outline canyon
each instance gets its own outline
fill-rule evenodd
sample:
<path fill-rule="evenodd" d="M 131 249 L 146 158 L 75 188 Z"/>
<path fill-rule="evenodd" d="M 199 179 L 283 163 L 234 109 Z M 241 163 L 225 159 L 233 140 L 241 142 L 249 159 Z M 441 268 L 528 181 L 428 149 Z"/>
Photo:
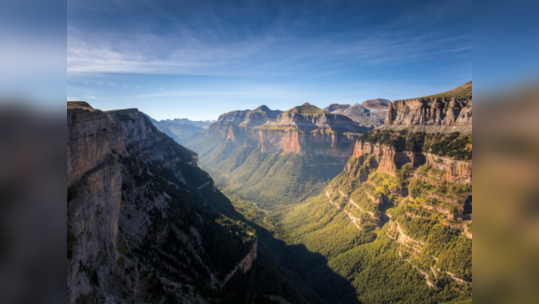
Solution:
<path fill-rule="evenodd" d="M 275 298 L 294 303 L 346 303 L 411 302 L 437 303 L 472 300 L 472 101 L 471 83 L 441 94 L 388 103 L 383 100 L 370 100 L 361 105 L 332 105 L 323 110 L 307 103 L 282 112 L 263 106 L 250 110 L 225 113 L 204 130 L 183 139 L 186 148 L 155 126 L 156 122 L 136 109 L 101 111 L 84 102 L 72 102 L 67 104 L 67 236 L 68 303 L 166 303 L 180 300 L 189 303 L 264 303 Z M 349 113 L 361 113 L 360 119 L 373 119 L 369 126 L 363 125 Z M 380 113 L 387 116 L 381 126 Z"/>
<path fill-rule="evenodd" d="M 237 295 L 236 286 L 244 286 L 252 267 L 262 267 L 257 263 L 258 239 L 256 233 L 234 209 L 228 198 L 216 189 L 210 176 L 198 167 L 198 154 L 179 145 L 171 138 L 156 129 L 147 117 L 136 109 L 117 110 L 104 112 L 93 108 L 85 102 L 67 102 L 67 303 L 160 303 L 180 300 L 189 303 L 202 303 Z M 290 284 L 286 293 L 266 285 L 267 293 L 302 299 Z M 243 289 L 241 297 L 250 300 L 260 297 L 257 293 L 248 293 Z M 278 269 L 267 270 L 268 276 L 279 276 Z"/>

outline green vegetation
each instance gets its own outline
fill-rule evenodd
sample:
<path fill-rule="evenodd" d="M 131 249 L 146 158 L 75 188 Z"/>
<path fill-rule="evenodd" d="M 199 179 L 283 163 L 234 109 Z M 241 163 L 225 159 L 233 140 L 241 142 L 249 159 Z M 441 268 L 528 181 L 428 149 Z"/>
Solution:
<path fill-rule="evenodd" d="M 78 190 L 73 186 L 69 186 L 67 189 L 67 203 L 68 203 L 74 199 L 77 198 L 78 194 Z"/>
<path fill-rule="evenodd" d="M 472 96 L 472 81 L 469 82 L 449 91 L 443 93 L 422 97 L 423 98 L 442 98 L 455 97 L 459 98 L 470 97 Z"/>
<path fill-rule="evenodd" d="M 450 278 L 446 271 L 465 278 L 472 278 L 471 253 L 471 240 L 465 237 L 461 229 L 447 226 L 454 223 L 448 219 L 448 214 L 437 211 L 446 209 L 451 212 L 456 210 L 460 213 L 467 195 L 471 193 L 471 186 L 446 182 L 439 179 L 445 172 L 426 166 L 416 169 L 406 164 L 396 170 L 396 176 L 375 171 L 370 173 L 366 166 L 373 156 L 365 155 L 349 161 L 348 165 L 363 167 L 364 181 L 349 178 L 349 173 L 343 172 L 334 178 L 320 195 L 306 200 L 300 204 L 284 206 L 272 209 L 261 209 L 262 204 L 248 200 L 233 198 L 235 207 L 250 220 L 274 232 L 272 239 L 282 240 L 285 244 L 277 249 L 281 264 L 304 280 L 324 299 L 331 301 L 339 299 L 346 303 L 389 303 L 393 302 L 430 303 L 449 302 L 453 300 L 466 301 L 471 297 L 471 285 L 462 286 Z M 409 237 L 424 243 L 418 253 L 391 239 L 396 230 L 389 231 L 389 224 L 382 220 L 384 213 L 391 214 L 391 221 L 397 223 Z M 360 219 L 360 229 L 353 225 L 345 211 Z M 432 288 L 427 285 L 426 279 L 416 268 L 429 274 L 430 280 L 438 287 Z M 374 216 L 361 211 L 350 203 L 350 199 L 366 212 L 372 212 Z M 441 269 L 436 278 L 432 272 L 430 266 Z M 400 196 L 409 192 L 412 200 Z M 344 209 L 339 211 L 330 201 Z M 230 189 L 233 197 L 237 197 L 237 192 Z M 424 205 L 439 209 L 424 209 Z"/>
<path fill-rule="evenodd" d="M 270 131 L 276 132 L 281 131 L 289 132 L 287 131 L 294 131 L 303 132 L 296 126 L 288 126 L 270 125 L 263 125 L 252 128 L 255 130 Z"/>
<path fill-rule="evenodd" d="M 284 112 L 285 113 L 297 113 L 307 115 L 314 115 L 326 113 L 328 114 L 330 113 L 326 111 L 319 108 L 311 105 L 307 103 L 300 106 L 295 107 Z"/>
<path fill-rule="evenodd" d="M 263 153 L 256 149 L 245 147 L 239 147 L 230 141 L 223 141 L 217 145 L 213 146 L 213 150 L 200 160 L 201 166 L 211 173 L 219 187 L 246 200 L 259 202 L 263 208 L 271 208 L 280 205 L 299 203 L 309 197 L 320 193 L 331 179 L 340 173 L 344 165 L 337 159 L 319 156 L 314 157 L 301 155 L 292 152 L 284 153 Z M 332 163 L 329 166 L 320 165 L 325 163 Z"/>
<path fill-rule="evenodd" d="M 405 130 L 397 132 L 390 130 L 379 131 L 373 130 L 362 135 L 359 140 L 367 143 L 386 145 L 392 147 L 398 152 L 420 152 L 431 153 L 440 156 L 444 156 L 459 160 L 463 160 L 468 161 L 472 160 L 472 137 L 462 135 L 457 132 L 446 134 L 440 133 L 432 134 L 420 132 L 409 133 Z"/>
<path fill-rule="evenodd" d="M 279 296 L 292 303 L 300 297 L 283 295 L 286 291 L 277 287 L 280 283 L 259 271 L 271 269 L 281 269 L 273 273 L 287 274 L 285 281 L 290 282 L 304 295 L 311 289 L 326 302 L 357 303 L 441 303 L 455 301 L 464 303 L 471 298 L 471 284 L 460 285 L 448 273 L 467 279 L 472 279 L 471 240 L 466 237 L 464 228 L 471 232 L 471 224 L 450 216 L 463 215 L 464 205 L 472 186 L 442 181 L 447 172 L 428 166 L 413 168 L 410 163 L 396 164 L 395 176 L 376 171 L 377 165 L 371 154 L 349 159 L 346 172 L 342 172 L 343 164 L 329 169 L 318 166 L 322 162 L 314 158 L 290 153 L 262 153 L 253 147 L 239 147 L 231 142 L 221 141 L 217 143 L 196 143 L 202 150 L 201 165 L 212 173 L 218 187 L 222 188 L 249 225 L 255 229 L 259 242 L 259 254 L 265 257 L 264 262 L 256 263 L 251 271 L 234 278 L 230 288 L 234 289 L 235 298 L 226 299 L 236 304 L 248 300 L 254 303 L 253 295 L 238 296 L 243 287 L 235 279 L 257 285 L 246 278 L 256 273 L 266 285 L 279 289 Z M 472 138 L 458 133 L 444 134 L 415 133 L 388 131 L 370 131 L 359 138 L 364 142 L 389 145 L 399 152 L 424 152 L 459 160 L 472 161 Z M 241 228 L 238 234 L 238 243 L 248 244 L 246 229 Z M 275 295 L 265 290 L 260 290 L 258 295 Z M 239 246 L 231 252 L 240 251 L 243 247 Z"/>

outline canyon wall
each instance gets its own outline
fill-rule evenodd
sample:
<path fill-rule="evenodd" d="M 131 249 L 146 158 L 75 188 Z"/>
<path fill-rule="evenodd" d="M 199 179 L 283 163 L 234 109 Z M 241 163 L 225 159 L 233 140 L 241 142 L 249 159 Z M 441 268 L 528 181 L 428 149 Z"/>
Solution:
<path fill-rule="evenodd" d="M 85 102 L 68 103 L 67 114 L 67 193 L 68 197 L 67 218 L 68 241 L 67 256 L 67 303 L 86 301 L 104 303 L 157 303 L 170 297 L 179 298 L 189 302 L 206 302 L 195 285 L 216 289 L 222 288 L 224 278 L 239 263 L 246 272 L 256 257 L 256 235 L 251 228 L 236 228 L 236 221 L 227 218 L 236 214 L 229 200 L 213 186 L 213 180 L 197 166 L 198 158 L 196 153 L 179 145 L 155 128 L 144 114 L 135 109 L 104 112 L 94 109 Z M 240 239 L 228 229 L 235 229 L 247 235 Z M 216 216 L 224 218 L 223 224 L 214 220 Z"/>
<path fill-rule="evenodd" d="M 433 98 L 423 98 L 407 100 L 398 100 L 391 103 L 388 110 L 387 117 L 385 121 L 385 125 L 438 125 L 443 126 L 468 125 L 472 125 L 472 96 L 468 97 L 455 97 Z"/>
<path fill-rule="evenodd" d="M 368 129 L 359 126 L 350 119 L 342 115 L 334 114 L 321 110 L 307 103 L 286 112 L 272 111 L 263 106 L 251 111 L 236 111 L 221 115 L 218 121 L 209 127 L 207 134 L 211 136 L 218 136 L 242 146 L 258 149 L 263 153 L 292 152 L 303 155 L 322 155 L 346 159 L 352 154 L 354 141 L 358 134 L 366 131 Z"/>
<path fill-rule="evenodd" d="M 375 170 L 396 176 L 395 170 L 408 163 L 411 168 L 418 168 L 424 165 L 443 172 L 440 180 L 456 183 L 472 184 L 472 163 L 468 161 L 457 160 L 446 157 L 438 156 L 431 153 L 396 151 L 396 149 L 390 146 L 370 143 L 358 140 L 355 144 L 354 150 L 352 158 L 364 158 L 367 156 L 371 156 L 367 165 L 371 170 Z M 345 169 L 352 178 L 358 178 L 357 173 L 357 167 L 350 161 Z"/>

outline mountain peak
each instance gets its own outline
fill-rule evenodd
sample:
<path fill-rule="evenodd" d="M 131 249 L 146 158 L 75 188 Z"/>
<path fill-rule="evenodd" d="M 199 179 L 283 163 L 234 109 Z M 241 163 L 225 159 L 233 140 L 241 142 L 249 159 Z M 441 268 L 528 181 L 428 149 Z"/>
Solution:
<path fill-rule="evenodd" d="M 323 109 L 329 112 L 333 112 L 339 110 L 345 110 L 351 107 L 349 104 L 338 104 L 334 103 L 336 104 L 332 104 L 325 108 Z"/>
<path fill-rule="evenodd" d="M 253 110 L 253 112 L 259 112 L 257 111 L 268 112 L 272 110 L 265 105 L 262 105 Z"/>
<path fill-rule="evenodd" d="M 92 109 L 93 111 L 93 107 L 91 105 L 84 101 L 68 101 L 67 104 L 67 108 L 79 108 Z"/>
<path fill-rule="evenodd" d="M 288 113 L 295 113 L 309 115 L 309 114 L 314 115 L 323 113 L 327 113 L 327 112 L 319 108 L 308 103 L 304 103 L 303 105 L 299 106 L 297 106 L 285 112 Z"/>
<path fill-rule="evenodd" d="M 384 110 L 388 109 L 389 105 L 391 102 L 390 100 L 379 98 L 375 99 L 373 99 L 367 100 L 362 103 L 362 106 L 368 108 L 380 109 Z"/>

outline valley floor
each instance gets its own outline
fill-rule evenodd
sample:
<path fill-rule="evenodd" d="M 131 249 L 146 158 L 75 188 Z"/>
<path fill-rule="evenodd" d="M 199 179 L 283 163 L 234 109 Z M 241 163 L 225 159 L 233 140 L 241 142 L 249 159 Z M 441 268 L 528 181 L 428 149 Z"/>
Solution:
<path fill-rule="evenodd" d="M 471 303 L 471 280 L 465 279 L 472 274 L 461 273 L 455 274 L 456 270 L 439 269 L 437 263 L 439 253 L 432 249 L 418 235 L 408 236 L 398 222 L 389 219 L 401 216 L 406 216 L 402 202 L 411 198 L 392 197 L 393 201 L 387 202 L 382 215 L 369 211 L 369 202 L 374 203 L 375 199 L 367 192 L 377 184 L 371 181 L 359 186 L 342 174 L 335 179 L 322 193 L 295 204 L 271 206 L 251 200 L 246 200 L 232 190 L 226 188 L 222 191 L 230 198 L 236 210 L 257 227 L 257 232 L 264 244 L 260 249 L 273 258 L 273 262 L 291 272 L 312 289 L 324 303 L 393 303 L 398 302 L 421 303 Z M 433 231 L 443 226 L 452 230 L 439 232 L 438 236 L 445 237 L 453 235 L 454 254 L 465 257 L 461 259 L 449 259 L 453 262 L 468 258 L 466 250 L 471 249 L 471 240 L 449 226 L 436 224 Z M 349 191 L 363 187 L 364 194 Z M 455 265 L 454 269 L 466 269 L 466 265 Z"/>

